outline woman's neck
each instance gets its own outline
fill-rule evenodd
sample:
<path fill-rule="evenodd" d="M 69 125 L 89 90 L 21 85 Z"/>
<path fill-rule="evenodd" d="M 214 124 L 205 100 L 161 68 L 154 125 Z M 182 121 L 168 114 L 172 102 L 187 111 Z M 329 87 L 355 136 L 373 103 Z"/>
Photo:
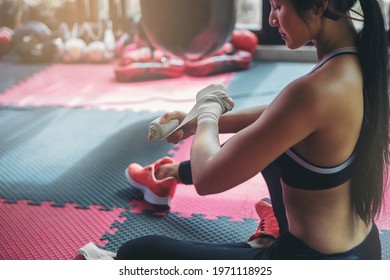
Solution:
<path fill-rule="evenodd" d="M 317 60 L 320 61 L 323 57 L 336 50 L 341 48 L 350 47 L 354 47 L 356 39 L 357 34 L 356 30 L 350 20 L 345 18 L 341 18 L 336 21 L 325 19 L 324 18 L 322 27 L 323 29 L 319 36 L 313 40 L 313 44 L 317 49 Z"/>

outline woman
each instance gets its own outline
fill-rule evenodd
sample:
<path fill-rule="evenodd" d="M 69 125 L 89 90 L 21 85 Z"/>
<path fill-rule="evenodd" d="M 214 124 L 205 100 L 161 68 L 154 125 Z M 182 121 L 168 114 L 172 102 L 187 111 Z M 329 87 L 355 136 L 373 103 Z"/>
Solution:
<path fill-rule="evenodd" d="M 379 5 L 376 0 L 359 0 L 363 12 L 364 26 L 360 33 L 355 32 L 349 12 L 357 0 L 271 0 L 270 26 L 277 28 L 288 48 L 296 49 L 311 41 L 317 50 L 318 64 L 311 72 L 289 84 L 269 106 L 222 114 L 224 107 L 215 113 L 219 103 L 210 104 L 210 111 L 202 111 L 195 120 L 187 124 L 168 138 L 168 142 L 176 142 L 194 134 L 189 163 L 186 168 L 198 193 L 204 195 L 219 193 L 234 187 L 262 171 L 269 188 L 275 215 L 279 224 L 280 234 L 276 239 L 264 243 L 263 235 L 255 236 L 253 241 L 234 244 L 214 244 L 177 240 L 161 236 L 148 236 L 128 241 L 118 249 L 117 259 L 359 259 L 381 259 L 381 249 L 378 230 L 374 222 L 375 217 L 380 213 L 384 189 L 383 179 L 388 162 L 388 139 L 389 107 L 387 73 L 388 65 L 387 46 L 383 19 Z M 236 133 L 222 147 L 219 142 L 218 133 Z M 167 162 L 166 166 L 160 163 L 159 172 L 169 175 L 169 168 L 178 168 L 177 164 Z M 165 121 L 176 118 L 183 120 L 184 114 L 176 112 L 165 115 Z"/>

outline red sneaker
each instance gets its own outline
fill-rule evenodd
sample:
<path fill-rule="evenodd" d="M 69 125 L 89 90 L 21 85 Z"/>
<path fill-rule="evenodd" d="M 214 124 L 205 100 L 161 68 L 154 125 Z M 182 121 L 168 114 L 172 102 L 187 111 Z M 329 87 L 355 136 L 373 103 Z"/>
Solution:
<path fill-rule="evenodd" d="M 125 173 L 128 181 L 132 187 L 144 193 L 144 199 L 150 203 L 155 205 L 166 206 L 171 207 L 171 199 L 172 199 L 176 189 L 177 181 L 174 177 L 168 177 L 162 180 L 157 180 L 155 177 L 155 173 L 160 167 L 162 165 L 170 163 L 176 163 L 173 159 L 169 157 L 164 157 L 147 166 L 143 167 L 136 163 L 130 164 Z"/>
<path fill-rule="evenodd" d="M 255 233 L 250 236 L 248 241 L 254 240 L 252 239 L 264 237 L 276 239 L 279 235 L 279 226 L 273 211 L 272 205 L 270 200 L 266 198 L 267 199 L 263 199 L 256 203 L 255 208 L 257 213 L 261 219 L 258 227 Z"/>

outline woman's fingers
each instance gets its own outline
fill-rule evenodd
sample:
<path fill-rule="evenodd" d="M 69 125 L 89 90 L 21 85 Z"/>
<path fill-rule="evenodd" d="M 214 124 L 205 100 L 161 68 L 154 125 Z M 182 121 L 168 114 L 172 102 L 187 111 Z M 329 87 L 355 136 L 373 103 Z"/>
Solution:
<path fill-rule="evenodd" d="M 167 122 L 173 119 L 178 119 L 180 123 L 184 118 L 184 114 L 182 112 L 176 111 L 172 111 L 174 112 L 168 112 L 163 114 L 160 120 L 161 125 L 162 124 Z"/>
<path fill-rule="evenodd" d="M 166 140 L 169 144 L 170 143 L 176 144 L 183 139 L 184 133 L 185 132 L 181 129 L 180 129 L 176 131 L 167 137 Z"/>

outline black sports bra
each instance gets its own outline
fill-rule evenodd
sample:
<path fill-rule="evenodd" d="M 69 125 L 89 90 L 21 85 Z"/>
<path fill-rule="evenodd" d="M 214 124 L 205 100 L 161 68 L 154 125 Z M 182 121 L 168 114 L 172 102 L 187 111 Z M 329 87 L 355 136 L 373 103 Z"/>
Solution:
<path fill-rule="evenodd" d="M 311 163 L 304 159 L 293 150 L 289 149 L 278 158 L 276 159 L 274 163 L 279 169 L 281 179 L 288 185 L 295 188 L 310 190 L 318 190 L 327 189 L 339 186 L 341 184 L 349 180 L 352 176 L 354 163 L 353 165 L 356 154 L 354 153 L 344 162 L 339 165 L 332 167 L 322 167 Z M 331 59 L 336 56 L 344 54 L 356 54 L 357 52 L 356 48 L 343 48 L 335 51 L 324 57 L 307 75 L 309 75 L 315 71 Z"/>

